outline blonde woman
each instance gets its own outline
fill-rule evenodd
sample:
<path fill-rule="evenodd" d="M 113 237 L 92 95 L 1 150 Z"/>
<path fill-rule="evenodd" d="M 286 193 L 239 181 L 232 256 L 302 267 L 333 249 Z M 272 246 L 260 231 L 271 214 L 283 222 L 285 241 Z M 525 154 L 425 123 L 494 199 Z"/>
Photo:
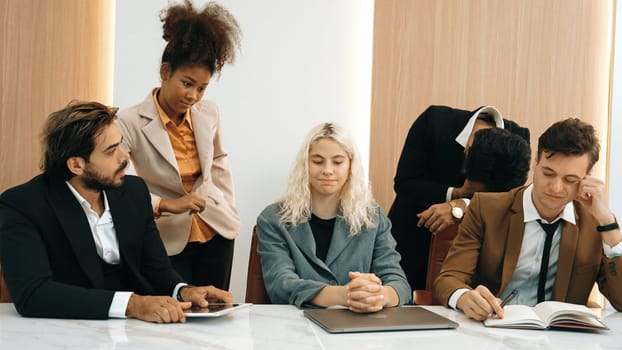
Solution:
<path fill-rule="evenodd" d="M 395 248 L 396 243 L 390 233 L 391 225 L 384 212 L 374 201 L 365 177 L 360 156 L 347 132 L 341 127 L 332 123 L 325 123 L 313 128 L 297 156 L 284 197 L 267 207 L 257 219 L 258 251 L 261 257 L 265 285 L 272 302 L 293 304 L 299 307 L 324 307 L 340 305 L 358 312 L 375 312 L 384 308 L 410 303 L 411 289 L 399 264 L 400 257 Z"/>

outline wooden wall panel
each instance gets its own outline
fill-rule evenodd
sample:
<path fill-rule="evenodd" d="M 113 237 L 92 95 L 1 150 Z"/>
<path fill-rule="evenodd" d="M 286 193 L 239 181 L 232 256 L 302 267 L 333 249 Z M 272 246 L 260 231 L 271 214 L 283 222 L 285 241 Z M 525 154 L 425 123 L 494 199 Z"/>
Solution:
<path fill-rule="evenodd" d="M 2 47 L 0 51 L 0 167 L 0 192 L 24 181 L 39 173 L 40 146 L 39 137 L 43 120 L 52 112 L 61 108 L 73 99 L 96 100 L 108 104 L 112 102 L 112 80 L 114 37 L 114 0 L 0 0 L 0 40 Z"/>
<path fill-rule="evenodd" d="M 388 210 L 394 196 L 392 186 L 397 163 L 406 134 L 412 123 L 427 106 L 437 104 L 472 110 L 481 105 L 489 104 L 497 106 L 504 116 L 530 128 L 532 136 L 532 150 L 536 148 L 538 136 L 554 121 L 575 115 L 593 124 L 598 130 L 603 148 L 601 159 L 594 172 L 601 177 L 605 178 L 608 140 L 609 98 L 614 0 L 593 1 L 586 0 L 376 0 L 375 6 L 370 156 L 370 176 L 376 200 Z"/>

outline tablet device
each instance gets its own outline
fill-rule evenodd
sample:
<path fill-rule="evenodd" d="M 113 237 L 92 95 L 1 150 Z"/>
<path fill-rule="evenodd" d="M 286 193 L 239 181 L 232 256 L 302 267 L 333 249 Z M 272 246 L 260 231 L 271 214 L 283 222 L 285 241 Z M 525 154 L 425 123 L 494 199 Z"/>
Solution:
<path fill-rule="evenodd" d="M 243 308 L 249 307 L 252 303 L 209 303 L 208 307 L 203 308 L 195 306 L 187 310 L 184 310 L 186 317 L 219 317 L 236 311 Z"/>
<path fill-rule="evenodd" d="M 304 315 L 311 320 L 330 333 L 365 332 L 414 330 L 445 329 L 457 328 L 458 324 L 452 320 L 421 307 L 415 306 L 410 307 L 390 307 L 374 313 L 358 313 L 345 309 L 310 309 L 304 310 Z"/>

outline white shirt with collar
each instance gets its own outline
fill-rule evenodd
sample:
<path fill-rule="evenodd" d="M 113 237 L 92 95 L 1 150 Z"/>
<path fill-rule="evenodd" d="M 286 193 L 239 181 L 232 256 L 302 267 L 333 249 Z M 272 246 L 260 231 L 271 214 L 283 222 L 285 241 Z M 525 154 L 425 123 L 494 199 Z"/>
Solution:
<path fill-rule="evenodd" d="M 100 217 L 92 208 L 89 202 L 81 196 L 77 190 L 67 181 L 65 182 L 74 196 L 80 204 L 88 220 L 95 244 L 97 253 L 101 259 L 110 264 L 117 265 L 121 262 L 119 246 L 105 190 L 103 192 L 104 211 Z M 112 302 L 110 306 L 108 316 L 111 318 L 126 318 L 126 311 L 129 300 L 133 292 L 129 292 L 115 291 Z M 177 295 L 178 289 L 187 284 L 181 283 L 174 288 L 173 296 Z"/>
<path fill-rule="evenodd" d="M 518 295 L 509 303 L 534 306 L 537 302 L 537 288 L 533 287 L 538 286 L 541 263 L 544 248 L 546 233 L 538 222 L 540 219 L 543 223 L 552 223 L 562 220 L 576 226 L 576 220 L 573 202 L 569 202 L 564 208 L 560 215 L 551 222 L 547 221 L 540 217 L 532 201 L 533 184 L 527 187 L 523 194 L 523 211 L 525 227 L 520 251 L 516 266 L 511 279 L 501 297 L 503 298 L 516 288 Z M 563 223 L 557 226 L 553 236 L 545 286 L 545 300 L 550 300 L 558 266 L 559 248 Z"/>
<path fill-rule="evenodd" d="M 80 204 L 88 220 L 92 235 L 95 243 L 98 256 L 107 263 L 117 265 L 120 263 L 120 252 L 115 229 L 105 191 L 103 191 L 104 213 L 100 216 L 93 210 L 89 202 L 81 196 L 77 190 L 67 181 L 65 182 L 74 196 Z M 126 318 L 125 312 L 132 292 L 124 292 L 116 291 L 110 306 L 108 315 L 112 318 Z"/>

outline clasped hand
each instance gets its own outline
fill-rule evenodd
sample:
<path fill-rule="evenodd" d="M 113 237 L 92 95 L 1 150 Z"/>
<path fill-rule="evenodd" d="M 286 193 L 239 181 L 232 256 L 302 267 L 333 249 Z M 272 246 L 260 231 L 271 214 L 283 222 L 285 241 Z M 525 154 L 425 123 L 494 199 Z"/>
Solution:
<path fill-rule="evenodd" d="M 233 299 L 231 293 L 212 286 L 202 286 L 200 287 L 191 287 L 182 289 L 182 296 L 185 302 L 179 302 L 169 296 L 143 296 L 136 294 L 131 295 L 126 311 L 126 316 L 151 322 L 160 323 L 185 322 L 186 319 L 184 310 L 191 308 L 194 305 L 201 307 L 207 307 L 210 302 L 228 303 L 232 303 Z"/>
<path fill-rule="evenodd" d="M 382 282 L 375 274 L 371 273 L 349 272 L 350 282 L 345 285 L 346 291 L 346 304 L 350 310 L 357 312 L 375 312 L 383 309 L 385 302 L 384 287 L 382 286 Z"/>

